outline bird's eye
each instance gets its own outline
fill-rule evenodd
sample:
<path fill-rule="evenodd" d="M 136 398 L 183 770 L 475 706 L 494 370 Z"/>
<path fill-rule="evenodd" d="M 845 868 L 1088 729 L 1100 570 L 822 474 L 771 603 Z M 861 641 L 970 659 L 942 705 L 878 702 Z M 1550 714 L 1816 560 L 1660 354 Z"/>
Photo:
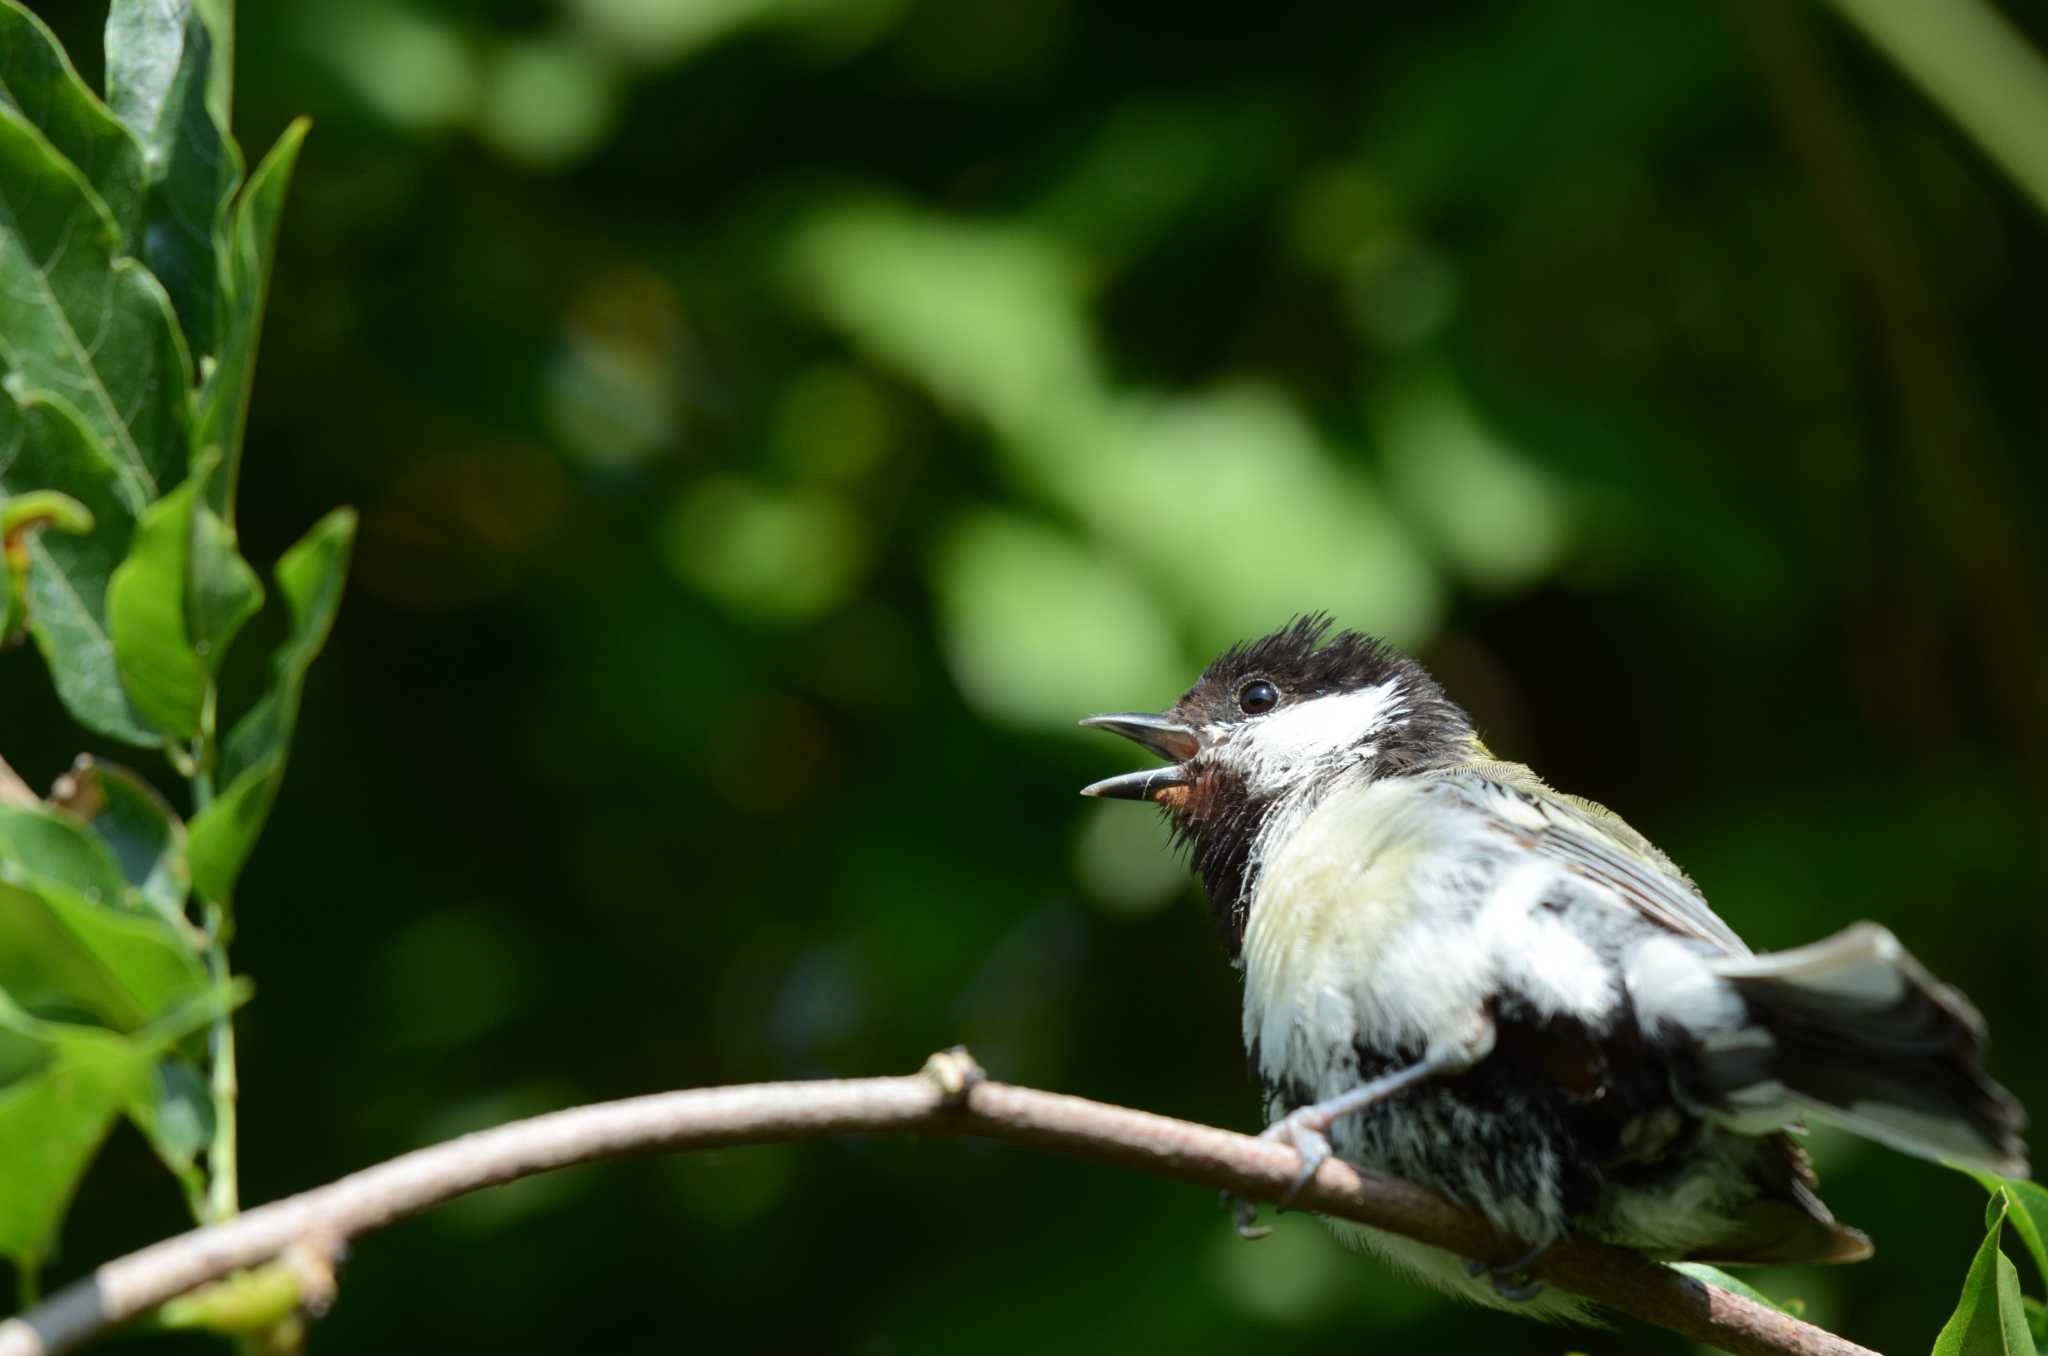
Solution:
<path fill-rule="evenodd" d="M 1260 679 L 1249 682 L 1240 689 L 1238 700 L 1241 711 L 1248 715 L 1259 715 L 1271 710 L 1278 704 L 1280 694 L 1272 682 Z"/>

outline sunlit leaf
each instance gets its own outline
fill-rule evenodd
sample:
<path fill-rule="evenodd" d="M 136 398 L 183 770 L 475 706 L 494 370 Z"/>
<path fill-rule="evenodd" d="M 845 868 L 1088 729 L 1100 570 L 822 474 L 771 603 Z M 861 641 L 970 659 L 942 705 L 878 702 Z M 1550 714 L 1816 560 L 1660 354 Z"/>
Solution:
<path fill-rule="evenodd" d="M 201 502 L 195 504 L 192 517 L 186 601 L 186 624 L 193 651 L 211 675 L 217 673 L 234 638 L 260 608 L 265 593 L 255 570 L 241 557 L 236 529 L 211 507 L 215 491 L 225 474 L 217 471 L 203 483 Z"/>
<path fill-rule="evenodd" d="M 259 164 L 234 204 L 227 233 L 223 323 L 216 364 L 200 394 L 196 435 L 198 446 L 220 449 L 223 463 L 208 492 L 208 505 L 231 521 L 250 393 L 279 222 L 299 150 L 310 124 L 302 119 L 293 123 Z"/>
<path fill-rule="evenodd" d="M 1934 1356 L 2037 1356 L 2021 1295 L 2016 1268 L 1999 1248 L 2007 1213 L 2003 1197 L 1994 1206 L 1987 1232 L 1966 1276 L 1957 1306 L 1938 1336 L 1933 1350 Z"/>
<path fill-rule="evenodd" d="M 209 681 L 208 667 L 195 649 L 185 621 L 194 511 L 200 487 L 197 478 L 189 478 L 143 513 L 128 555 L 112 576 L 107 595 L 108 626 L 120 675 L 134 709 L 154 729 L 169 739 L 188 740 L 198 734 Z"/>
<path fill-rule="evenodd" d="M 222 789 L 216 801 L 194 819 L 190 827 L 189 849 L 194 887 L 204 899 L 225 901 L 261 830 L 281 784 L 306 672 L 324 645 L 339 605 L 355 528 L 354 513 L 340 509 L 325 518 L 282 558 L 277 569 L 277 581 L 289 612 L 290 632 L 274 656 L 271 688 L 237 724 L 223 744 L 219 775 Z"/>
<path fill-rule="evenodd" d="M 215 225 L 242 172 L 238 153 L 224 131 L 225 119 L 207 106 L 216 61 L 215 38 L 194 0 L 113 0 L 106 29 L 108 105 L 142 145 L 146 185 L 141 257 L 168 291 L 192 353 L 212 354 L 218 346 L 220 256 L 215 243 Z"/>
<path fill-rule="evenodd" d="M 19 112 L 0 106 L 0 362 L 7 370 L 8 389 L 18 399 L 46 391 L 77 411 L 87 429 L 111 452 L 130 504 L 144 504 L 184 476 L 191 417 L 191 366 L 165 290 L 144 266 L 120 255 L 123 244 L 118 224 L 88 183 Z"/>
<path fill-rule="evenodd" d="M 17 0 L 0 0 L 0 99 L 36 125 L 50 144 L 85 176 L 131 243 L 134 238 L 143 194 L 142 150 L 135 138 L 84 83 L 47 27 Z"/>
<path fill-rule="evenodd" d="M 2003 1178 L 1977 1170 L 1966 1170 L 1993 1195 L 1987 1206 L 1987 1218 L 2002 1211 L 2027 1249 L 2041 1277 L 2048 1280 L 2048 1229 L 2048 1189 L 2031 1180 Z"/>

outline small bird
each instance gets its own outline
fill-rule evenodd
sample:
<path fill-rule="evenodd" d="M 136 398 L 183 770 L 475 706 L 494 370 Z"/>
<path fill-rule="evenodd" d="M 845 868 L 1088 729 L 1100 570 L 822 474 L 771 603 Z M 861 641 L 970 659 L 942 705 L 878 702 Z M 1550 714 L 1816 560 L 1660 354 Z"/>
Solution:
<path fill-rule="evenodd" d="M 1187 849 L 1244 988 L 1243 1036 L 1275 1138 L 1301 1154 L 1300 1189 L 1327 1155 L 1426 1185 L 1474 1210 L 1529 1251 L 1511 1263 L 1483 1266 L 1402 1237 L 1334 1220 L 1331 1227 L 1456 1295 L 1549 1318 L 1579 1318 L 1582 1302 L 1529 1281 L 1525 1268 L 1567 1234 L 1626 1247 L 1656 1259 L 1773 1264 L 1859 1261 L 1873 1251 L 1867 1236 L 1832 1217 L 1797 1139 L 1806 1118 L 1829 1122 L 1904 1152 L 2017 1177 L 2027 1174 L 2021 1106 L 1982 1071 L 1985 1025 L 1966 998 L 1925 971 L 1886 929 L 1866 921 L 1801 948 L 1758 956 L 1715 914 L 1695 884 L 1648 840 L 1598 803 L 1551 790 L 1529 767 L 1494 758 L 1467 715 L 1419 664 L 1318 614 L 1222 654 L 1167 713 L 1096 715 L 1081 722 L 1134 740 L 1172 764 L 1098 781 L 1082 794 L 1155 802 Z"/>

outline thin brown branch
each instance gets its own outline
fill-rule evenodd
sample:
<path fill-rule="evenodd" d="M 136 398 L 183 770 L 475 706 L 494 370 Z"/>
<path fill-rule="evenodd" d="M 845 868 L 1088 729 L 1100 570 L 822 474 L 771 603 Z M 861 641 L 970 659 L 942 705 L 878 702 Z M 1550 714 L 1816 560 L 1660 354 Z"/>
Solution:
<path fill-rule="evenodd" d="M 0 757 L 0 805 L 11 805 L 24 808 L 37 806 L 42 803 L 35 793 L 4 759 Z"/>
<path fill-rule="evenodd" d="M 984 1081 L 963 1052 L 948 1052 L 909 1077 L 751 1085 L 667 1093 L 551 1113 L 432 1146 L 112 1261 L 23 1316 L 0 1323 L 0 1356 L 53 1356 L 179 1295 L 297 1248 L 337 1252 L 346 1242 L 464 1194 L 567 1166 L 634 1154 L 885 1132 L 978 1137 L 1017 1143 L 1273 1201 L 1287 1188 L 1299 1166 L 1293 1150 L 1254 1137 L 1069 1096 Z M 1529 1270 L 1546 1282 L 1738 1356 L 1869 1356 L 1874 1353 L 1781 1312 L 1695 1281 L 1630 1253 L 1589 1243 L 1564 1242 L 1547 1251 Z M 1506 1259 L 1520 1250 L 1471 1214 L 1412 1184 L 1355 1170 L 1332 1158 L 1298 1197 L 1300 1207 L 1404 1235 L 1473 1258 Z"/>

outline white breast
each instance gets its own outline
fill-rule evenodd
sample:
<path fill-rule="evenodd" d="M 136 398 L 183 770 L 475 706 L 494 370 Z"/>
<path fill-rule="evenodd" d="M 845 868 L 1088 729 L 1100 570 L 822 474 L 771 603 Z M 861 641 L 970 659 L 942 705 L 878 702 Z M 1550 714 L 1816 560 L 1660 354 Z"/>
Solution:
<path fill-rule="evenodd" d="M 1496 997 L 1509 990 L 1543 1010 L 1593 1020 L 1621 999 L 1617 978 L 1545 902 L 1587 887 L 1491 830 L 1455 798 L 1430 794 L 1427 779 L 1387 779 L 1338 791 L 1266 846 L 1243 950 L 1246 981 L 1244 1035 L 1270 1081 L 1307 1083 L 1319 1096 L 1335 1094 L 1356 1071 L 1345 1067 L 1357 1043 L 1389 1055 L 1464 1037 Z"/>

